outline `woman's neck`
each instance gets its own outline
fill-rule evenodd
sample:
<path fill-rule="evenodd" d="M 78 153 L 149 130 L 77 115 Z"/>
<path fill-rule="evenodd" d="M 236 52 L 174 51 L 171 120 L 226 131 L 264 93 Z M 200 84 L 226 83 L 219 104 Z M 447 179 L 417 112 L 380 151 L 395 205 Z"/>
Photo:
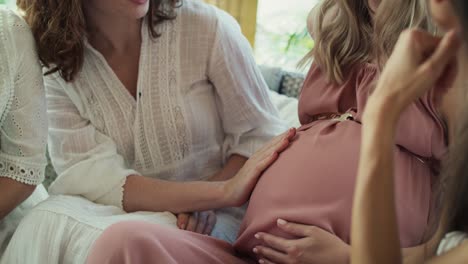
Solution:
<path fill-rule="evenodd" d="M 88 40 L 92 46 L 102 53 L 115 53 L 120 54 L 125 53 L 129 50 L 141 47 L 141 28 L 143 19 L 125 19 L 125 18 L 108 15 L 107 16 L 100 13 L 89 8 L 85 8 L 85 13 L 87 21 Z"/>

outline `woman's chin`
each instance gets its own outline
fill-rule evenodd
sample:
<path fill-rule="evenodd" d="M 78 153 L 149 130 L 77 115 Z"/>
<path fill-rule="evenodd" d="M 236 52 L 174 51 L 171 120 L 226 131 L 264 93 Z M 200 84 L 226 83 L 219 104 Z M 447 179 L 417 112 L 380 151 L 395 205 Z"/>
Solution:
<path fill-rule="evenodd" d="M 149 10 L 149 3 L 147 0 L 145 3 L 141 4 L 135 3 L 141 1 L 139 0 L 134 0 L 137 2 L 132 2 L 133 7 L 128 10 L 129 13 L 128 16 L 133 18 L 138 19 L 144 18 L 147 14 Z"/>

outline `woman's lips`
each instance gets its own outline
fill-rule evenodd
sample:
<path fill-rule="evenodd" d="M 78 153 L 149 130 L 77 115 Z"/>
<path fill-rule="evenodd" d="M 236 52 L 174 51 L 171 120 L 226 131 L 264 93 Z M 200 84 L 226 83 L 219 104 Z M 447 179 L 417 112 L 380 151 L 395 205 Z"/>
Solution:
<path fill-rule="evenodd" d="M 140 5 L 144 4 L 149 0 L 130 0 L 134 3 Z"/>

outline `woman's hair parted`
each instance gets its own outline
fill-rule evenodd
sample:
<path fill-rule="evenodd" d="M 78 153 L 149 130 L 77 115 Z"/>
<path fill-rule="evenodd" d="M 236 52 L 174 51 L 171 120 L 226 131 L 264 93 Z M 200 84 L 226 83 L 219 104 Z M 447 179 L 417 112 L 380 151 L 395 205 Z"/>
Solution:
<path fill-rule="evenodd" d="M 315 18 L 309 20 L 315 43 L 313 50 L 308 54 L 300 64 L 304 64 L 311 59 L 321 67 L 326 74 L 330 82 L 342 83 L 351 69 L 356 65 L 369 62 L 376 61 L 382 66 L 391 53 L 401 32 L 405 29 L 412 27 L 418 27 L 433 31 L 426 0 L 382 0 L 374 15 L 368 4 L 368 0 L 323 0 L 318 9 L 313 11 Z"/>
<path fill-rule="evenodd" d="M 25 12 L 25 19 L 30 26 L 37 44 L 39 57 L 44 67 L 49 68 L 45 75 L 58 72 L 63 79 L 68 82 L 73 81 L 76 76 L 82 69 L 84 58 L 84 43 L 87 32 L 87 27 L 82 5 L 83 0 L 17 0 L 17 6 Z M 182 0 L 150 0 L 149 13 L 145 16 L 148 22 L 150 35 L 154 38 L 159 37 L 156 26 L 164 21 L 174 19 L 175 17 L 175 9 L 182 4 Z"/>

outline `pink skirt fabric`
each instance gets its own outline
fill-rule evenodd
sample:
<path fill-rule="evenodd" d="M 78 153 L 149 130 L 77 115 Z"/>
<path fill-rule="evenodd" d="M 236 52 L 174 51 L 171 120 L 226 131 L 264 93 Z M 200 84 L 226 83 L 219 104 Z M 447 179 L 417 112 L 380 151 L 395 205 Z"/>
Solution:
<path fill-rule="evenodd" d="M 145 222 L 133 222 L 129 221 L 116 224 L 108 228 L 95 243 L 88 257 L 87 264 L 148 264 L 152 263 L 171 264 L 251 264 L 257 263 L 250 259 L 238 256 L 231 245 L 224 241 L 213 238 L 208 236 Z"/>

